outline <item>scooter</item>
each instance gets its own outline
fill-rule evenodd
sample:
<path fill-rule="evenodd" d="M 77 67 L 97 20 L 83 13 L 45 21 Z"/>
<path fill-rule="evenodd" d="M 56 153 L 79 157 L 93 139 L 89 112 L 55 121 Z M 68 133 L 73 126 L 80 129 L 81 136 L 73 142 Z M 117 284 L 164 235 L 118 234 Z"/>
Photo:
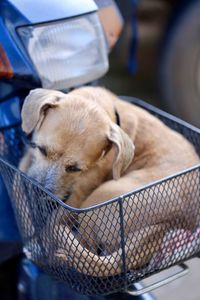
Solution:
<path fill-rule="evenodd" d="M 107 72 L 109 66 L 108 54 L 118 38 L 123 22 L 118 9 L 113 1 L 97 1 L 87 0 L 65 1 L 59 0 L 50 2 L 46 0 L 41 1 L 9 0 L 1 0 L 0 5 L 0 130 L 11 128 L 20 123 L 20 113 L 24 98 L 31 89 L 38 87 L 68 91 L 78 86 L 92 84 Z M 78 294 L 63 284 L 53 280 L 50 276 L 44 273 L 29 259 L 24 256 L 22 243 L 8 194 L 2 180 L 0 184 L 1 201 L 0 206 L 0 289 L 1 299 L 17 299 L 21 300 L 48 299 L 54 300 L 61 299 L 81 299 L 85 300 L 94 299 L 122 299 L 126 300 L 133 299 L 132 294 L 136 295 L 134 299 L 143 300 L 152 300 L 155 298 L 150 294 L 138 295 L 137 291 L 141 286 L 135 285 L 132 292 L 112 294 L 112 295 L 95 297 Z"/>

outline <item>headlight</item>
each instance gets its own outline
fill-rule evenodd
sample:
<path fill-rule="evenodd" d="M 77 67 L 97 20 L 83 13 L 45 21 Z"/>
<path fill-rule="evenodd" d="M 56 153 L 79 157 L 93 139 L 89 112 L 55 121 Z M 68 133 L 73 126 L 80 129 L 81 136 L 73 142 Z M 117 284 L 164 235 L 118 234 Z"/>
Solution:
<path fill-rule="evenodd" d="M 108 68 L 107 47 L 103 31 L 97 15 L 95 12 L 90 14 L 72 19 L 45 24 L 41 25 L 29 26 L 18 28 L 18 32 L 39 75 L 44 88 L 59 89 L 63 89 L 76 86 L 82 84 L 95 80 L 105 74 Z"/>

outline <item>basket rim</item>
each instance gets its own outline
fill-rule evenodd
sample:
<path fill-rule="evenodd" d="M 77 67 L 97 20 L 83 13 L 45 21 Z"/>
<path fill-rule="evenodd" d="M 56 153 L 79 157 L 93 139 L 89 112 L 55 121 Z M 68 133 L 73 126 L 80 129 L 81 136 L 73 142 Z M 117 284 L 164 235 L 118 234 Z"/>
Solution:
<path fill-rule="evenodd" d="M 148 110 L 154 113 L 156 113 L 179 124 L 199 134 L 200 134 L 200 128 L 197 127 L 185 121 L 180 118 L 173 115 L 167 112 L 166 112 L 159 108 L 144 101 L 138 98 L 130 96 L 121 96 L 120 94 L 119 98 L 126 101 L 136 105 L 139 106 L 143 107 L 143 108 Z"/>
<path fill-rule="evenodd" d="M 0 156 L 0 162 L 6 165 L 22 176 L 26 180 L 35 186 L 39 188 L 46 194 L 52 198 L 52 200 L 58 203 L 64 208 L 75 213 L 81 213 L 95 210 L 108 205 L 112 204 L 112 203 L 121 201 L 128 197 L 133 196 L 145 190 L 171 180 L 172 179 L 179 177 L 190 172 L 198 170 L 200 171 L 200 163 L 195 165 L 191 167 L 175 173 L 171 175 L 167 176 L 155 181 L 153 181 L 145 185 L 126 193 L 113 198 L 107 200 L 99 204 L 94 205 L 86 208 L 75 208 L 65 203 L 59 198 L 51 192 L 44 187 L 38 182 L 34 179 L 27 176 L 26 174 L 10 163 L 6 161 L 2 158 Z"/>

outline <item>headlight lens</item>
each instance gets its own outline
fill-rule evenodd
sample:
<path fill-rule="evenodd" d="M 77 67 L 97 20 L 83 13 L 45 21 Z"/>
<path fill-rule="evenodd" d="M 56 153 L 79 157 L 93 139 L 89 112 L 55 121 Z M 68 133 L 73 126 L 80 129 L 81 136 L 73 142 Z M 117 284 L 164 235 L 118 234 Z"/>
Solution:
<path fill-rule="evenodd" d="M 22 27 L 18 29 L 19 34 L 39 75 L 44 88 L 59 89 L 64 89 L 87 83 L 88 82 L 95 80 L 105 74 L 108 68 L 107 47 L 103 31 L 96 12 L 69 20 L 56 22 L 49 24 Z"/>

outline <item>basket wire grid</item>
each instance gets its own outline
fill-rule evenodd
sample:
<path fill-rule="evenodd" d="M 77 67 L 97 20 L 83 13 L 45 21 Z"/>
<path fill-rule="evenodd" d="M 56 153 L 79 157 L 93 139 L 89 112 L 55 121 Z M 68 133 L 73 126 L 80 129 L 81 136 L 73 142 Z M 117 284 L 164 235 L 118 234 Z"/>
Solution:
<path fill-rule="evenodd" d="M 74 209 L 66 205 L 62 201 L 46 190 L 37 182 L 29 178 L 16 168 L 23 153 L 23 144 L 20 126 L 10 128 L 5 128 L 0 130 L 0 168 L 1 174 L 9 193 L 18 224 L 23 239 L 25 254 L 45 271 L 57 279 L 66 283 L 72 288 L 83 294 L 94 295 L 108 294 L 125 290 L 135 282 L 200 254 L 200 165 L 196 166 L 153 183 L 135 191 L 87 209 Z M 194 145 L 200 157 L 200 131 L 184 122 L 136 99 L 126 97 L 127 100 L 146 109 L 159 118 L 170 127 L 181 133 Z M 134 231 L 128 227 L 126 219 L 135 217 Z M 165 222 L 160 224 L 154 223 L 154 214 L 159 214 Z M 187 197 L 189 204 L 181 203 L 182 197 Z M 162 199 L 166 198 L 170 199 L 164 208 Z M 168 221 L 168 216 L 173 214 L 177 217 Z M 152 208 L 152 198 L 156 199 Z M 186 216 L 180 212 L 187 210 Z M 98 242 L 96 238 L 96 232 L 98 232 Z"/>

